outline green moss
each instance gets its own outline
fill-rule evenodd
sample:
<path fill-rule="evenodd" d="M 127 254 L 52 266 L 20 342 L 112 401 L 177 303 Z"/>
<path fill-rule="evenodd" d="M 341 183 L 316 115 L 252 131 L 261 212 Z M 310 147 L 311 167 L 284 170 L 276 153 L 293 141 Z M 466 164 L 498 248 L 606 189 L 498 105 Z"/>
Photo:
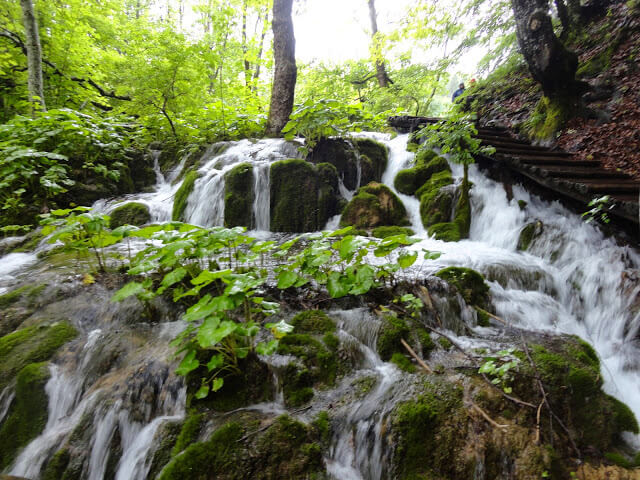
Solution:
<path fill-rule="evenodd" d="M 528 120 L 524 123 L 523 128 L 531 140 L 544 141 L 553 139 L 571 116 L 571 109 L 566 100 L 557 99 L 553 99 L 543 96 L 539 101 Z"/>
<path fill-rule="evenodd" d="M 637 419 L 631 409 L 625 404 L 614 398 L 608 395 L 608 399 L 611 403 L 612 407 L 614 428 L 618 431 L 627 431 L 636 434 L 640 433 Z"/>
<path fill-rule="evenodd" d="M 324 225 L 319 225 L 318 208 L 318 173 L 313 164 L 300 159 L 293 159 L 274 162 L 271 166 L 270 174 L 271 216 L 271 231 L 288 232 L 303 232 L 319 230 Z"/>
<path fill-rule="evenodd" d="M 178 435 L 176 442 L 172 450 L 171 455 L 173 457 L 177 455 L 198 439 L 204 420 L 204 414 L 190 414 L 183 424 L 180 432 Z"/>
<path fill-rule="evenodd" d="M 31 304 L 42 292 L 46 287 L 45 283 L 40 285 L 27 285 L 20 287 L 0 296 L 0 308 L 4 309 L 11 306 L 21 300 L 26 300 Z"/>
<path fill-rule="evenodd" d="M 420 212 L 423 225 L 427 229 L 432 226 L 437 224 L 450 222 L 452 217 L 454 194 L 453 188 L 443 188 L 453 184 L 453 179 L 449 171 L 443 171 L 433 175 L 423 186 L 418 189 L 416 195 L 420 200 Z"/>
<path fill-rule="evenodd" d="M 471 269 L 459 267 L 449 267 L 439 271 L 435 275 L 456 288 L 463 297 L 466 303 L 470 305 L 477 305 L 485 310 L 489 301 L 489 287 L 485 282 L 483 276 L 479 273 Z"/>
<path fill-rule="evenodd" d="M 185 449 L 182 455 L 175 457 L 160 474 L 159 480 L 206 479 L 216 478 L 216 474 L 238 468 L 238 459 L 240 455 L 240 446 L 239 441 L 242 435 L 243 431 L 240 425 L 235 423 L 229 423 L 214 432 L 210 440 L 206 442 L 192 444 Z M 230 476 L 228 478 L 235 478 Z"/>
<path fill-rule="evenodd" d="M 422 147 L 420 147 L 415 156 L 415 165 L 425 165 L 429 163 L 438 157 L 438 154 L 433 150 Z M 448 168 L 448 163 L 447 166 Z"/>
<path fill-rule="evenodd" d="M 325 163 L 331 163 L 336 169 L 339 177 L 342 178 L 346 187 L 351 190 L 356 189 L 357 185 L 358 168 L 357 163 L 358 154 L 353 147 L 351 142 L 341 138 L 322 138 L 314 147 L 308 158 L 309 161 L 316 164 Z"/>
<path fill-rule="evenodd" d="M 517 201 L 520 210 L 523 211 L 526 209 L 527 205 L 528 205 L 526 201 L 522 200 L 518 200 L 518 203 Z"/>
<path fill-rule="evenodd" d="M 476 309 L 477 315 L 477 324 L 482 327 L 489 327 L 490 325 L 490 318 L 489 313 L 481 309 Z"/>
<path fill-rule="evenodd" d="M 390 362 L 394 364 L 401 370 L 410 373 L 415 373 L 416 369 L 409 359 L 404 355 L 400 353 L 396 352 L 391 356 Z"/>
<path fill-rule="evenodd" d="M 19 330 L 0 338 L 0 391 L 4 388 L 17 373 L 28 364 L 49 360 L 60 347 L 77 335 L 77 331 L 67 322 L 59 322 L 49 326 L 43 325 L 27 327 Z"/>
<path fill-rule="evenodd" d="M 394 449 L 393 462 L 397 478 L 410 479 L 463 478 L 473 478 L 460 472 L 465 467 L 452 462 L 460 441 L 464 441 L 464 428 L 455 420 L 457 413 L 462 411 L 462 392 L 449 384 L 435 383 L 425 383 L 421 394 L 410 401 L 400 403 L 392 414 L 391 430 L 394 436 Z"/>
<path fill-rule="evenodd" d="M 188 199 L 194 188 L 196 180 L 200 177 L 196 169 L 194 169 L 189 171 L 185 174 L 184 179 L 180 187 L 175 194 L 172 215 L 172 221 L 183 221 Z"/>
<path fill-rule="evenodd" d="M 292 355 L 298 358 L 302 364 L 290 363 L 282 373 L 282 381 L 285 403 L 289 406 L 299 406 L 309 401 L 314 396 L 313 387 L 319 387 L 330 386 L 334 384 L 340 368 L 335 352 L 339 340 L 330 332 L 323 337 L 327 342 L 326 344 L 311 335 L 294 333 L 288 335 L 281 339 L 277 352 L 284 355 Z M 318 327 L 314 320 L 311 327 L 315 330 L 329 327 L 329 325 Z"/>
<path fill-rule="evenodd" d="M 429 333 L 423 328 L 419 328 L 417 332 L 418 337 L 419 341 L 422 351 L 422 355 L 426 358 L 435 348 L 435 344 L 432 339 Z"/>
<path fill-rule="evenodd" d="M 375 227 L 372 232 L 372 236 L 378 238 L 385 238 L 391 236 L 400 235 L 404 234 L 410 236 L 414 235 L 416 233 L 411 229 L 406 227 L 388 226 Z"/>
<path fill-rule="evenodd" d="M 330 318 L 321 310 L 308 310 L 299 313 L 292 318 L 290 322 L 295 328 L 295 333 L 309 333 L 322 334 L 335 331 L 336 327 L 335 322 Z"/>
<path fill-rule="evenodd" d="M 44 387 L 50 375 L 46 362 L 30 364 L 21 369 L 16 378 L 15 397 L 7 416 L 0 429 L 0 470 L 11 464 L 20 449 L 41 433 L 47 421 L 48 398 Z"/>
<path fill-rule="evenodd" d="M 376 345 L 378 354 L 382 360 L 389 361 L 392 357 L 394 353 L 405 351 L 401 343 L 401 339 L 409 339 L 410 327 L 405 320 L 391 315 L 384 316 L 382 327 L 379 332 Z"/>
<path fill-rule="evenodd" d="M 42 480 L 70 480 L 69 475 L 65 475 L 68 466 L 71 458 L 68 448 L 63 448 L 55 453 L 51 460 L 46 465 L 41 477 Z"/>
<path fill-rule="evenodd" d="M 533 241 L 542 234 L 544 228 L 542 222 L 538 220 L 534 222 L 529 223 L 523 227 L 518 240 L 517 249 L 521 251 L 527 251 L 530 247 Z"/>
<path fill-rule="evenodd" d="M 471 224 L 471 207 L 468 192 L 468 188 L 466 189 L 463 187 L 455 209 L 454 222 L 458 228 L 461 238 L 468 238 Z"/>
<path fill-rule="evenodd" d="M 341 221 L 341 226 L 353 225 L 357 228 L 367 229 L 382 226 L 402 226 L 410 224 L 405 207 L 398 197 L 387 187 L 382 184 L 372 182 L 372 183 L 360 188 L 357 193 L 345 208 Z"/>
<path fill-rule="evenodd" d="M 434 195 L 443 187 L 449 185 L 453 184 L 453 178 L 450 170 L 443 170 L 432 175 L 428 182 L 427 182 L 421 187 L 416 191 L 415 196 L 422 199 L 423 196 L 427 193 Z"/>
<path fill-rule="evenodd" d="M 241 163 L 233 168 L 225 174 L 225 194 L 224 223 L 225 227 L 244 226 L 248 228 L 253 228 L 254 177 L 253 174 L 253 166 L 249 163 Z"/>
<path fill-rule="evenodd" d="M 453 346 L 452 344 L 447 338 L 443 337 L 439 337 L 438 339 L 438 343 L 444 350 L 448 350 Z"/>
<path fill-rule="evenodd" d="M 367 395 L 374 388 L 378 381 L 377 377 L 373 375 L 368 376 L 360 377 L 353 381 L 351 385 L 352 389 L 357 392 L 359 397 L 363 397 Z"/>
<path fill-rule="evenodd" d="M 442 157 L 436 157 L 426 163 L 418 156 L 414 167 L 402 170 L 398 173 L 394 181 L 395 188 L 400 192 L 408 195 L 412 195 L 430 179 L 435 174 L 445 172 L 451 173 L 447 160 Z"/>
<path fill-rule="evenodd" d="M 327 411 L 323 410 L 318 413 L 316 417 L 311 424 L 314 430 L 314 434 L 318 437 L 323 444 L 327 445 L 331 439 L 331 427 L 330 422 L 329 415 Z"/>
<path fill-rule="evenodd" d="M 334 351 L 338 349 L 340 342 L 339 338 L 333 333 L 326 333 L 322 338 L 322 339 L 325 344 L 330 350 L 334 350 Z"/>
<path fill-rule="evenodd" d="M 428 228 L 428 235 L 436 239 L 441 240 L 447 242 L 458 242 L 461 238 L 458 225 L 450 222 L 445 223 L 438 223 L 433 225 Z"/>
<path fill-rule="evenodd" d="M 149 208 L 145 204 L 137 202 L 129 202 L 114 209 L 110 214 L 110 228 L 114 229 L 124 225 L 131 225 L 138 226 L 149 222 L 151 218 Z"/>
<path fill-rule="evenodd" d="M 361 138 L 355 137 L 352 141 L 360 153 L 362 165 L 362 182 L 367 183 L 374 181 L 381 181 L 382 176 L 387 167 L 388 159 L 388 150 L 386 146 L 374 140 L 367 138 Z"/>
<path fill-rule="evenodd" d="M 147 478 L 151 479 L 155 479 L 162 470 L 171 460 L 175 456 L 174 452 L 176 443 L 180 433 L 183 428 L 184 422 L 180 421 L 168 421 L 160 425 L 154 436 L 154 442 Z M 114 475 L 120 455 L 114 455 L 113 453 L 109 456 L 113 458 L 115 464 L 112 470 Z M 108 478 L 106 474 L 104 478 Z"/>
<path fill-rule="evenodd" d="M 604 457 L 612 463 L 616 465 L 626 469 L 630 469 L 636 466 L 632 459 L 631 461 L 621 454 L 616 452 L 608 452 L 604 454 Z"/>

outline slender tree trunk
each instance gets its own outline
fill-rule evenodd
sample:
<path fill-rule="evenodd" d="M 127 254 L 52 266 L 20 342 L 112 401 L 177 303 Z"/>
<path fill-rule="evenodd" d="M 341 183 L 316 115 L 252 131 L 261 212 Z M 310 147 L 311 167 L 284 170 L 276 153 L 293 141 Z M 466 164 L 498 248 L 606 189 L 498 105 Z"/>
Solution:
<path fill-rule="evenodd" d="M 565 38 L 569 32 L 571 27 L 571 22 L 569 12 L 565 3 L 564 0 L 555 0 L 555 4 L 558 12 L 558 16 L 561 22 L 562 27 L 562 31 L 561 38 Z"/>
<path fill-rule="evenodd" d="M 511 0 L 516 22 L 516 33 L 521 52 L 527 62 L 530 71 L 534 79 L 541 84 L 544 94 L 549 97 L 556 97 L 571 93 L 576 90 L 576 84 L 575 75 L 578 63 L 577 55 L 566 49 L 554 33 L 551 19 L 548 13 L 549 9 L 548 0 Z"/>
<path fill-rule="evenodd" d="M 381 53 L 379 50 L 379 44 L 377 20 L 377 15 L 375 5 L 375 0 L 368 0 L 369 14 L 372 32 L 372 41 L 376 70 L 376 76 L 379 86 L 385 88 L 389 87 L 389 78 L 387 74 L 384 61 L 381 57 Z"/>
<path fill-rule="evenodd" d="M 269 136 L 278 136 L 287 122 L 292 111 L 297 77 L 297 69 L 295 59 L 295 41 L 292 17 L 292 8 L 293 0 L 274 0 L 272 26 L 274 37 L 274 55 L 275 69 L 271 96 L 270 109 L 266 132 Z"/>
<path fill-rule="evenodd" d="M 244 68 L 245 84 L 246 88 L 250 90 L 251 80 L 250 82 L 251 75 L 250 71 L 251 69 L 251 65 L 248 58 L 247 30 L 247 0 L 243 0 L 242 7 L 242 50 L 243 54 Z"/>
<path fill-rule="evenodd" d="M 255 68 L 253 75 L 253 87 L 254 91 L 257 87 L 260 75 L 261 65 L 261 60 L 263 52 L 264 46 L 264 41 L 267 33 L 269 21 L 269 14 L 267 6 L 265 6 L 264 21 L 261 35 L 259 45 L 256 63 Z"/>
<path fill-rule="evenodd" d="M 25 44 L 27 52 L 28 74 L 28 87 L 29 101 L 35 104 L 39 104 L 42 110 L 46 110 L 43 83 L 41 46 L 39 36 L 38 24 L 32 0 L 21 0 L 22 13 L 26 39 Z"/>

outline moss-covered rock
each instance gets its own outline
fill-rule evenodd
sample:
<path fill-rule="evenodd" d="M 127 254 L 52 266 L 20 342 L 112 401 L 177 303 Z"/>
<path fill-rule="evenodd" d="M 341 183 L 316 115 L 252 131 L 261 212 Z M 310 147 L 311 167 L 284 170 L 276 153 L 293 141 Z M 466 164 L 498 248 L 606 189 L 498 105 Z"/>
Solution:
<path fill-rule="evenodd" d="M 0 392 L 19 371 L 29 364 L 49 360 L 58 349 L 77 335 L 77 331 L 67 322 L 60 322 L 50 325 L 41 325 L 26 327 L 0 338 Z"/>
<path fill-rule="evenodd" d="M 394 181 L 395 188 L 400 192 L 408 195 L 412 195 L 421 187 L 436 173 L 447 171 L 451 173 L 447 160 L 442 157 L 436 157 L 426 163 L 417 157 L 415 166 L 411 168 L 402 170 L 398 173 Z"/>
<path fill-rule="evenodd" d="M 159 480 L 180 480 L 184 479 L 205 480 L 238 480 L 250 478 L 261 480 L 316 478 L 324 471 L 321 448 L 318 442 L 319 438 L 313 426 L 307 426 L 284 415 L 275 420 L 262 431 L 247 431 L 240 423 L 228 423 L 216 430 L 208 441 L 192 444 L 178 456 L 162 471 Z"/>
<path fill-rule="evenodd" d="M 488 305 L 490 304 L 489 287 L 485 282 L 483 276 L 479 273 L 471 269 L 459 267 L 448 267 L 437 272 L 436 275 L 457 289 L 465 300 L 468 305 L 476 305 L 488 311 Z"/>
<path fill-rule="evenodd" d="M 146 478 L 155 479 L 163 468 L 168 464 L 175 455 L 180 452 L 175 453 L 177 441 L 180 435 L 184 430 L 184 422 L 180 421 L 169 421 L 162 424 L 157 430 L 153 440 L 153 447 L 151 451 L 149 472 Z"/>
<path fill-rule="evenodd" d="M 151 218 L 148 206 L 142 203 L 136 202 L 129 202 L 114 209 L 110 214 L 110 228 L 114 229 L 123 225 L 130 225 L 139 226 L 149 222 Z"/>
<path fill-rule="evenodd" d="M 253 217 L 254 185 L 253 166 L 249 163 L 243 163 L 234 167 L 225 174 L 225 192 L 224 223 L 225 227 L 244 226 L 248 228 L 253 228 Z"/>
<path fill-rule="evenodd" d="M 339 365 L 336 353 L 336 345 L 331 336 L 320 338 L 311 334 L 301 333 L 291 333 L 281 339 L 278 349 L 279 354 L 296 356 L 302 364 L 290 363 L 285 369 L 282 376 L 282 384 L 285 401 L 288 406 L 299 406 L 309 401 L 313 396 L 313 387 L 330 386 L 334 384 L 339 372 Z M 306 324 L 313 324 L 313 329 L 318 330 L 318 324 L 314 321 Z"/>
<path fill-rule="evenodd" d="M 461 240 L 461 236 L 458 225 L 452 222 L 445 222 L 443 223 L 438 223 L 430 226 L 427 231 L 430 236 L 438 240 L 441 240 L 447 242 L 456 242 Z"/>
<path fill-rule="evenodd" d="M 539 221 L 531 222 L 524 226 L 521 232 L 518 240 L 517 249 L 523 251 L 527 251 L 535 239 L 543 233 L 544 229 L 543 222 Z"/>
<path fill-rule="evenodd" d="M 471 207 L 468 189 L 462 186 L 460 190 L 460 194 L 457 201 L 455 210 L 453 223 L 455 223 L 458 228 L 461 238 L 468 238 L 471 224 Z"/>
<path fill-rule="evenodd" d="M 314 164 L 325 163 L 332 164 L 336 169 L 340 178 L 342 178 L 345 186 L 350 190 L 355 190 L 358 186 L 358 153 L 351 142 L 340 138 L 324 138 L 319 140 L 310 153 L 307 159 Z"/>
<path fill-rule="evenodd" d="M 524 130 L 530 139 L 534 141 L 546 141 L 553 140 L 557 134 L 571 116 L 573 109 L 567 100 L 556 98 L 552 99 L 544 95 L 539 101 L 529 118 L 523 125 Z"/>
<path fill-rule="evenodd" d="M 366 184 L 373 181 L 380 182 L 383 174 L 386 169 L 388 161 L 388 148 L 384 145 L 372 139 L 366 138 L 360 138 L 356 137 L 351 140 L 360 153 L 361 167 L 361 183 Z"/>
<path fill-rule="evenodd" d="M 290 324 L 294 326 L 294 332 L 299 333 L 323 334 L 335 332 L 336 328 L 336 323 L 321 310 L 308 310 L 299 313 L 291 319 Z"/>
<path fill-rule="evenodd" d="M 373 182 L 360 188 L 357 193 L 345 208 L 341 221 L 342 226 L 352 225 L 358 228 L 370 229 L 380 226 L 404 226 L 410 223 L 407 217 L 406 209 L 400 200 L 389 188 L 382 184 Z"/>
<path fill-rule="evenodd" d="M 187 205 L 188 199 L 194 188 L 196 180 L 199 178 L 199 174 L 196 169 L 194 169 L 189 171 L 185 174 L 184 179 L 180 187 L 175 194 L 172 215 L 172 220 L 177 221 L 184 221 L 184 215 Z"/>
<path fill-rule="evenodd" d="M 448 222 L 451 220 L 455 195 L 455 189 L 448 187 L 453 184 L 453 179 L 450 171 L 444 170 L 435 174 L 417 190 L 416 194 L 420 199 L 420 209 L 421 217 L 424 227 L 427 228 L 434 224 Z"/>
<path fill-rule="evenodd" d="M 337 172 L 327 165 L 315 166 L 311 163 L 297 159 L 277 161 L 272 164 L 270 172 L 271 218 L 271 230 L 285 232 L 300 232 L 315 231 L 323 228 L 329 218 L 337 213 Z"/>
<path fill-rule="evenodd" d="M 416 320 L 402 318 L 394 315 L 385 315 L 382 319 L 382 324 L 378 333 L 376 344 L 376 349 L 382 360 L 389 361 L 397 364 L 401 368 L 406 371 L 413 372 L 414 370 L 406 367 L 408 363 L 396 355 L 406 356 L 407 351 L 400 341 L 403 340 L 413 348 L 415 352 L 422 355 L 423 358 L 427 358 L 435 345 L 426 329 Z M 412 362 L 407 358 L 410 364 Z"/>
<path fill-rule="evenodd" d="M 16 378 L 15 397 L 6 419 L 2 424 L 0 430 L 0 469 L 9 466 L 21 449 L 42 432 L 46 424 L 48 415 L 47 410 L 48 398 L 44 388 L 50 374 L 46 363 L 32 363 L 21 369 Z"/>
<path fill-rule="evenodd" d="M 389 226 L 380 226 L 382 227 L 377 227 L 372 230 L 372 236 L 378 238 L 385 238 L 391 236 L 400 235 L 404 234 L 410 236 L 414 235 L 415 233 L 412 229 L 407 227 Z"/>

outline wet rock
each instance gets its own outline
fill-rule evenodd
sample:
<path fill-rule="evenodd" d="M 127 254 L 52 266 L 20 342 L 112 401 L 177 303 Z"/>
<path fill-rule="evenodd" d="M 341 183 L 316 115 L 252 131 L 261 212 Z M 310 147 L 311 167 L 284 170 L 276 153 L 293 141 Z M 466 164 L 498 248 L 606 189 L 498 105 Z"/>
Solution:
<path fill-rule="evenodd" d="M 307 157 L 309 161 L 316 164 L 321 163 L 328 163 L 334 166 L 347 189 L 352 190 L 358 188 L 358 153 L 353 144 L 349 140 L 338 138 L 321 138 Z"/>
<path fill-rule="evenodd" d="M 358 228 L 363 228 L 367 229 L 382 226 L 403 226 L 409 224 L 405 207 L 400 200 L 389 188 L 382 184 L 373 182 L 360 188 L 357 193 L 345 208 L 341 221 L 342 226 L 352 225 Z"/>
<path fill-rule="evenodd" d="M 149 222 L 151 218 L 148 206 L 142 203 L 136 202 L 130 202 L 118 207 L 110 213 L 110 228 L 114 229 L 124 225 L 130 225 L 139 226 Z"/>
<path fill-rule="evenodd" d="M 384 145 L 369 138 L 354 137 L 351 140 L 359 152 L 361 165 L 361 185 L 369 183 L 373 181 L 380 182 L 383 174 L 386 169 L 388 161 L 388 148 Z"/>
<path fill-rule="evenodd" d="M 430 179 L 433 174 L 445 171 L 451 172 L 448 163 L 446 159 L 438 156 L 430 150 L 421 150 L 416 156 L 415 166 L 411 168 L 402 170 L 398 173 L 394 181 L 394 186 L 400 193 L 412 195 Z"/>
<path fill-rule="evenodd" d="M 249 163 L 241 163 L 233 168 L 225 174 L 225 189 L 224 222 L 225 227 L 245 226 L 249 229 L 253 227 L 254 178 L 253 173 L 253 166 Z"/>
<path fill-rule="evenodd" d="M 193 190 L 195 182 L 199 177 L 198 169 L 192 169 L 186 173 L 180 187 L 175 194 L 172 215 L 172 219 L 175 221 L 184 221 L 184 213 L 186 209 L 188 199 Z"/>
<path fill-rule="evenodd" d="M 535 240 L 537 238 L 544 232 L 544 227 L 543 223 L 539 220 L 529 223 L 523 227 L 518 240 L 517 249 L 523 251 L 527 251 Z"/>

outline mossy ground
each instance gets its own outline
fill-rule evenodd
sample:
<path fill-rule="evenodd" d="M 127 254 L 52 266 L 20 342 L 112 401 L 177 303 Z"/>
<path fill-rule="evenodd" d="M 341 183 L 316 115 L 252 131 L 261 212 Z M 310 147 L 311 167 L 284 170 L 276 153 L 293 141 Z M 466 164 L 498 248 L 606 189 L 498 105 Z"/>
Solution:
<path fill-rule="evenodd" d="M 175 194 L 172 215 L 172 220 L 177 221 L 182 221 L 184 220 L 183 216 L 187 205 L 188 198 L 194 189 L 195 183 L 199 176 L 199 175 L 196 169 L 192 169 L 185 174 L 184 179 L 180 187 Z"/>
<path fill-rule="evenodd" d="M 48 398 L 44 389 L 46 383 L 50 375 L 46 362 L 29 364 L 22 368 L 16 377 L 15 398 L 5 420 L 0 427 L 0 469 L 4 468 L 11 464 L 20 450 L 34 438 L 41 433 L 47 421 L 47 414 Z"/>
<path fill-rule="evenodd" d="M 571 107 L 566 100 L 557 99 L 553 99 L 543 96 L 539 101 L 529 118 L 524 124 L 523 127 L 529 138 L 535 141 L 546 141 L 555 139 L 556 134 L 558 133 L 572 115 L 573 111 Z"/>
<path fill-rule="evenodd" d="M 253 173 L 253 166 L 249 163 L 243 163 L 236 166 L 225 174 L 225 194 L 224 223 L 225 227 L 245 226 L 249 229 L 253 227 L 254 178 Z"/>
<path fill-rule="evenodd" d="M 150 215 L 149 208 L 145 204 L 137 202 L 129 202 L 113 210 L 110 214 L 110 228 L 114 229 L 123 225 L 132 225 L 137 226 L 142 225 L 150 221 Z"/>
<path fill-rule="evenodd" d="M 372 236 L 378 238 L 386 238 L 390 236 L 402 235 L 403 234 L 410 236 L 414 235 L 415 233 L 412 229 L 407 227 L 387 226 L 380 226 L 382 227 L 377 227 L 372 230 Z"/>

